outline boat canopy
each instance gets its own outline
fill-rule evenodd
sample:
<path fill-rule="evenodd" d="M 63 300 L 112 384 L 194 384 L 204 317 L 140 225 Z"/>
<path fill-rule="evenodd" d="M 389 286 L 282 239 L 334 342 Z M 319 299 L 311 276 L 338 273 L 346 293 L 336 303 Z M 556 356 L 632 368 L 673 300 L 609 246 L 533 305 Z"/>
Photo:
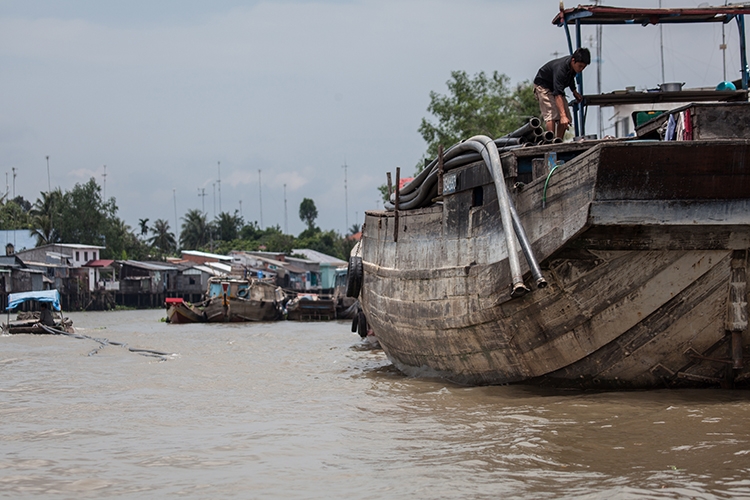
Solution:
<path fill-rule="evenodd" d="M 575 23 L 595 25 L 630 24 L 639 24 L 643 26 L 650 24 L 671 24 L 717 22 L 728 23 L 737 15 L 750 14 L 750 3 L 743 5 L 733 5 L 687 8 L 626 8 L 598 5 L 580 5 L 574 8 L 563 10 L 556 15 L 552 23 L 559 26 L 569 23 Z"/>
<path fill-rule="evenodd" d="M 746 99 L 750 78 L 750 71 L 747 60 L 744 15 L 750 14 L 750 3 L 689 8 L 626 8 L 597 5 L 581 5 L 566 10 L 560 1 L 560 10 L 552 21 L 554 25 L 565 28 L 570 55 L 574 50 L 569 25 L 575 26 L 576 48 L 581 48 L 581 25 L 637 25 L 646 26 L 650 25 L 717 22 L 726 23 L 735 20 L 738 26 L 740 59 L 741 85 L 743 92 L 739 92 L 742 98 Z M 574 105 L 576 135 L 585 135 L 585 120 L 584 106 Z M 576 77 L 578 91 L 583 95 L 583 76 L 580 72 Z"/>
<path fill-rule="evenodd" d="M 57 289 L 53 290 L 49 290 L 13 293 L 8 295 L 8 304 L 7 309 L 9 310 L 17 308 L 21 304 L 28 301 L 34 301 L 51 303 L 53 309 L 57 311 L 61 311 L 60 300 L 60 295 Z"/>

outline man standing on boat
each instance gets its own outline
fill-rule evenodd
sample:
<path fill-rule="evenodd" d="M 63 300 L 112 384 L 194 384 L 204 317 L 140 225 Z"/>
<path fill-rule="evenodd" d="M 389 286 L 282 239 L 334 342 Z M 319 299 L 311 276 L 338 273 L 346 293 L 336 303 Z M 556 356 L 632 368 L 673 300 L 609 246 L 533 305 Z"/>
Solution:
<path fill-rule="evenodd" d="M 566 88 L 570 88 L 577 102 L 582 102 L 582 97 L 575 87 L 575 78 L 590 62 L 590 51 L 586 48 L 579 48 L 570 56 L 565 56 L 548 62 L 540 68 L 534 80 L 534 93 L 540 106 L 542 118 L 546 123 L 546 130 L 555 132 L 555 137 L 562 138 L 571 122 L 571 116 L 565 93 Z"/>

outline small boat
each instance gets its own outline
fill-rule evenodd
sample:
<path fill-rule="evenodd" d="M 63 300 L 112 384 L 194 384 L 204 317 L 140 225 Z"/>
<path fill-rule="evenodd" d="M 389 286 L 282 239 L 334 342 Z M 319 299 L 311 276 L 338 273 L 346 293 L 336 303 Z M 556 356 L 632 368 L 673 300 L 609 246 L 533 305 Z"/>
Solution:
<path fill-rule="evenodd" d="M 60 304 L 60 293 L 56 290 L 37 291 L 14 293 L 9 294 L 7 307 L 8 319 L 6 323 L 2 324 L 2 332 L 6 334 L 51 334 L 74 333 L 72 322 L 69 318 L 63 316 Z M 40 320 L 41 313 L 37 311 L 31 312 L 19 312 L 16 320 L 10 321 L 10 311 L 17 308 L 22 304 L 30 301 L 38 302 L 44 304 L 43 308 L 50 307 L 53 312 L 49 324 L 43 324 Z"/>
<path fill-rule="evenodd" d="M 196 323 L 205 322 L 206 318 L 203 311 L 199 310 L 197 307 L 181 298 L 170 298 L 165 299 L 165 305 L 167 309 L 167 316 L 166 321 L 169 323 L 179 324 L 188 323 Z"/>
<path fill-rule="evenodd" d="M 214 277 L 209 279 L 205 300 L 198 304 L 192 304 L 178 298 L 170 298 L 166 300 L 167 312 L 167 321 L 171 323 L 230 322 L 261 321 L 272 321 L 281 319 L 283 312 L 283 305 L 285 296 L 281 288 L 271 283 L 262 280 L 227 277 Z"/>

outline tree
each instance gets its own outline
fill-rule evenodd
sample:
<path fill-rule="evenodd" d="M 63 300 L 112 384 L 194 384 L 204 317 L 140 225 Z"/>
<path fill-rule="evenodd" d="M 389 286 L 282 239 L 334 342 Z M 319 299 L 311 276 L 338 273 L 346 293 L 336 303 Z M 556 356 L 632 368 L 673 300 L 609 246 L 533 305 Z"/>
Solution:
<path fill-rule="evenodd" d="M 242 218 L 238 215 L 238 211 L 236 209 L 234 215 L 230 215 L 229 213 L 225 212 L 220 213 L 216 218 L 214 222 L 216 229 L 218 239 L 222 241 L 231 241 L 237 239 L 240 231 L 244 224 Z"/>
<path fill-rule="evenodd" d="M 436 124 L 423 118 L 418 130 L 429 146 L 424 157 L 431 159 L 437 156 L 438 145 L 442 144 L 446 148 L 472 136 L 480 134 L 495 138 L 499 137 L 520 127 L 529 117 L 538 115 L 539 109 L 533 94 L 533 86 L 527 81 L 518 84 L 512 91 L 509 87 L 509 77 L 496 71 L 489 77 L 481 71 L 472 78 L 463 71 L 453 71 L 447 83 L 449 94 L 443 95 L 430 91 L 430 103 L 427 109 L 437 120 Z"/>
<path fill-rule="evenodd" d="M 61 219 L 59 213 L 62 202 L 63 195 L 60 189 L 58 188 L 53 191 L 40 193 L 41 197 L 37 199 L 30 210 L 31 220 L 30 222 L 32 235 L 36 237 L 37 241 L 37 246 L 60 242 L 59 232 L 55 227 L 55 222 Z"/>
<path fill-rule="evenodd" d="M 301 220 L 307 224 L 308 231 L 314 228 L 314 222 L 318 215 L 318 212 L 316 207 L 314 201 L 308 198 L 304 198 L 301 203 L 299 209 L 299 216 Z"/>
<path fill-rule="evenodd" d="M 106 235 L 115 236 L 117 233 L 110 230 L 112 225 L 121 226 L 116 217 L 117 209 L 114 198 L 104 201 L 101 195 L 101 188 L 92 177 L 86 184 L 76 184 L 73 189 L 64 193 L 62 197 L 58 214 L 53 222 L 55 228 L 59 233 L 60 240 L 65 243 L 72 242 L 86 244 L 106 246 Z"/>
<path fill-rule="evenodd" d="M 174 252 L 176 249 L 176 239 L 174 234 L 168 229 L 170 229 L 168 221 L 161 219 L 157 219 L 152 226 L 151 231 L 153 235 L 149 240 L 150 245 L 159 250 L 160 254 L 165 255 Z"/>
<path fill-rule="evenodd" d="M 141 218 L 139 220 L 140 234 L 142 238 L 144 237 L 148 234 L 149 230 L 148 224 L 149 218 Z"/>
<path fill-rule="evenodd" d="M 349 232 L 348 234 L 351 235 L 357 234 L 361 230 L 361 226 L 359 224 L 355 223 L 350 227 Z"/>
<path fill-rule="evenodd" d="M 180 244 L 183 249 L 196 249 L 204 247 L 210 242 L 211 236 L 211 226 L 207 221 L 206 215 L 198 209 L 193 209 L 188 211 L 182 219 L 183 221 L 180 237 Z"/>

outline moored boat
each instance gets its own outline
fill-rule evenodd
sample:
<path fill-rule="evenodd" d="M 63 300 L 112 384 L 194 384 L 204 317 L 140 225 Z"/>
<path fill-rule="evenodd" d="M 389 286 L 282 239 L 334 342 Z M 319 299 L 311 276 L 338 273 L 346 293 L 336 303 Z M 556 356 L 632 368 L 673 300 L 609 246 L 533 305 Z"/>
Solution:
<path fill-rule="evenodd" d="M 350 269 L 361 269 L 361 276 L 353 280 L 370 328 L 395 366 L 409 375 L 434 375 L 462 384 L 528 383 L 589 388 L 647 388 L 669 386 L 746 385 L 750 377 L 750 341 L 747 337 L 747 273 L 750 238 L 750 115 L 745 72 L 742 102 L 693 104 L 674 109 L 641 127 L 642 136 L 624 140 L 597 140 L 516 148 L 483 136 L 475 136 L 451 148 L 394 197 L 390 210 L 367 212 L 360 245 L 350 259 Z M 658 133 L 670 118 L 691 124 L 691 134 L 674 141 Z M 656 133 L 660 140 L 642 140 Z"/>
<path fill-rule="evenodd" d="M 274 284 L 261 280 L 230 277 L 211 277 L 208 283 L 205 301 L 193 305 L 181 299 L 167 299 L 167 321 L 172 323 L 223 322 L 270 321 L 281 319 L 285 297 L 282 289 Z"/>

